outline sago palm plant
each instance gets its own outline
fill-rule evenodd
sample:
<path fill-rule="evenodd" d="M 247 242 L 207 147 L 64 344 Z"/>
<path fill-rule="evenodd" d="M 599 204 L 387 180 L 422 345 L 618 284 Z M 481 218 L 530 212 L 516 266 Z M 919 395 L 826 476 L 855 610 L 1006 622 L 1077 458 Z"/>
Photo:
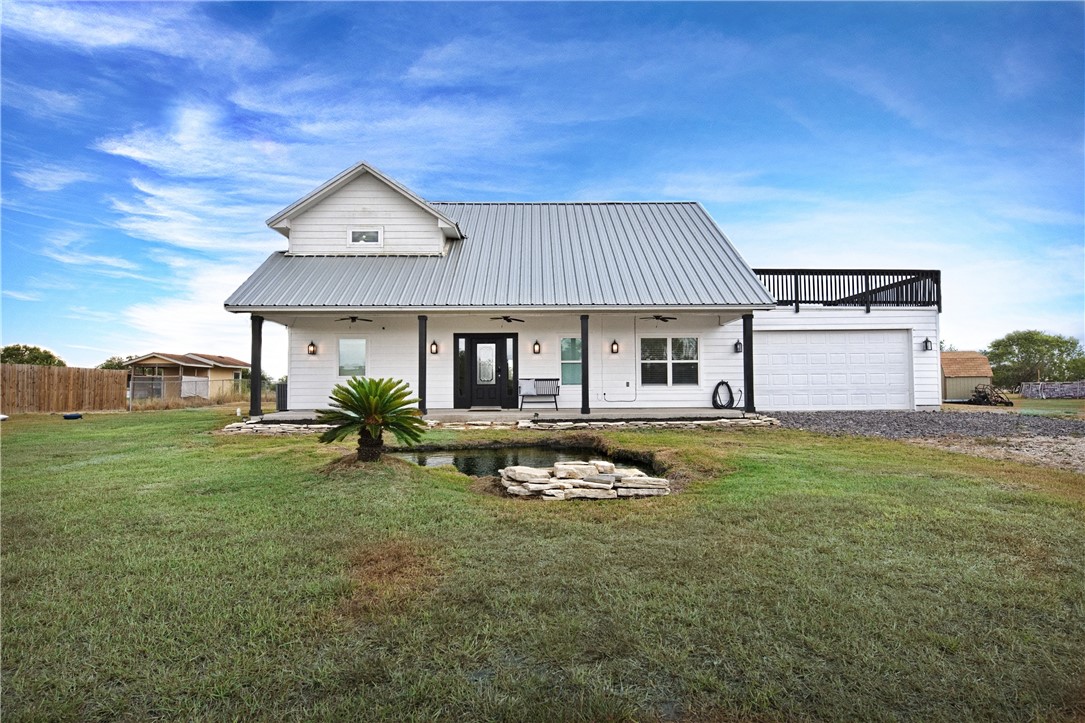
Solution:
<path fill-rule="evenodd" d="M 402 444 L 413 445 L 420 440 L 425 427 L 421 412 L 415 405 L 421 400 L 411 397 L 406 382 L 390 378 L 382 379 L 352 377 L 344 383 L 335 386 L 331 395 L 331 408 L 318 410 L 318 422 L 336 425 L 322 434 L 319 441 L 326 443 L 341 440 L 356 431 L 359 436 L 357 459 L 361 461 L 375 461 L 380 458 L 383 448 L 383 432 L 391 432 Z"/>

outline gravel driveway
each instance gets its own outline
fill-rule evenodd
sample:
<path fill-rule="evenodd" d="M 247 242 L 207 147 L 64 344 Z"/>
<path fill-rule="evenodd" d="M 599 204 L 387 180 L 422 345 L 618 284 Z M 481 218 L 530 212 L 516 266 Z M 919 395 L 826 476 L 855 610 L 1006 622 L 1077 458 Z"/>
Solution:
<path fill-rule="evenodd" d="M 853 411 L 849 412 L 781 412 L 768 414 L 780 421 L 783 427 L 837 435 L 877 436 L 904 440 L 923 445 L 990 458 L 1023 461 L 1085 473 L 1085 421 L 996 412 L 970 412 Z"/>

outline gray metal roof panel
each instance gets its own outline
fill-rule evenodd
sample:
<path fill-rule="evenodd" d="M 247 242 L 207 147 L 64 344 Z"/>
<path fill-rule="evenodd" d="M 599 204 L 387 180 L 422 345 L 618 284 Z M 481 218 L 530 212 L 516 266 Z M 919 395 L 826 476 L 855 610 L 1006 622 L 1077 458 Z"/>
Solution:
<path fill-rule="evenodd" d="M 438 203 L 430 204 L 464 230 L 467 240 L 449 244 L 446 256 L 389 256 L 367 255 L 308 256 L 273 253 L 227 300 L 226 308 L 422 308 L 553 307 L 772 306 L 775 302 L 705 210 L 697 202 L 659 203 Z"/>

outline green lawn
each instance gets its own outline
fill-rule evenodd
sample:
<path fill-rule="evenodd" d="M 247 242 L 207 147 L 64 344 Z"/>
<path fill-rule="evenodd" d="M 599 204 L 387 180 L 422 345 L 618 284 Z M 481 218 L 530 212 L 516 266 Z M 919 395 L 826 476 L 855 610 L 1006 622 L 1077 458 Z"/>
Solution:
<path fill-rule="evenodd" d="M 1068 720 L 1085 713 L 1085 475 L 973 458 L 873 439 L 832 438 L 780 430 L 607 433 L 603 443 L 654 456 L 688 486 L 679 496 L 634 501 L 549 503 L 502 499 L 454 472 L 423 470 L 394 460 L 355 468 L 328 465 L 348 449 L 321 446 L 312 438 L 227 437 L 208 433 L 232 420 L 223 411 L 181 410 L 63 420 L 56 416 L 18 416 L 2 424 L 2 699 L 4 721 L 77 719 L 632 720 L 837 719 Z M 440 439 L 537 438 L 538 433 L 442 433 Z"/>
<path fill-rule="evenodd" d="M 1008 395 L 1014 404 L 1014 409 L 1023 414 L 1031 414 L 1047 416 L 1059 416 L 1085 419 L 1085 399 L 1041 399 L 1025 398 L 1018 395 Z"/>

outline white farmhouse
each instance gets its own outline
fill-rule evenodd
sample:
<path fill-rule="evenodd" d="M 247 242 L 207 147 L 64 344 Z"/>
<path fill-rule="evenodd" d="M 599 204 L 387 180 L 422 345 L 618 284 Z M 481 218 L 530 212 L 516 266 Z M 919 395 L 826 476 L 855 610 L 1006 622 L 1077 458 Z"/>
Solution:
<path fill-rule="evenodd" d="M 252 379 L 260 379 L 262 324 L 265 320 L 288 327 L 288 409 L 307 410 L 326 406 L 332 386 L 353 375 L 404 378 L 421 401 L 421 410 L 517 408 L 523 402 L 545 401 L 574 414 L 655 408 L 711 408 L 714 397 L 749 412 L 808 409 L 917 409 L 937 407 L 941 401 L 938 340 L 940 274 L 936 271 L 750 269 L 704 208 L 696 202 L 430 203 L 365 163 L 360 162 L 275 215 L 266 223 L 288 239 L 287 250 L 273 253 L 225 302 L 227 311 L 252 315 Z M 546 380 L 557 380 L 556 398 L 520 394 L 555 391 Z M 253 395 L 252 415 L 260 414 L 259 395 Z"/>

